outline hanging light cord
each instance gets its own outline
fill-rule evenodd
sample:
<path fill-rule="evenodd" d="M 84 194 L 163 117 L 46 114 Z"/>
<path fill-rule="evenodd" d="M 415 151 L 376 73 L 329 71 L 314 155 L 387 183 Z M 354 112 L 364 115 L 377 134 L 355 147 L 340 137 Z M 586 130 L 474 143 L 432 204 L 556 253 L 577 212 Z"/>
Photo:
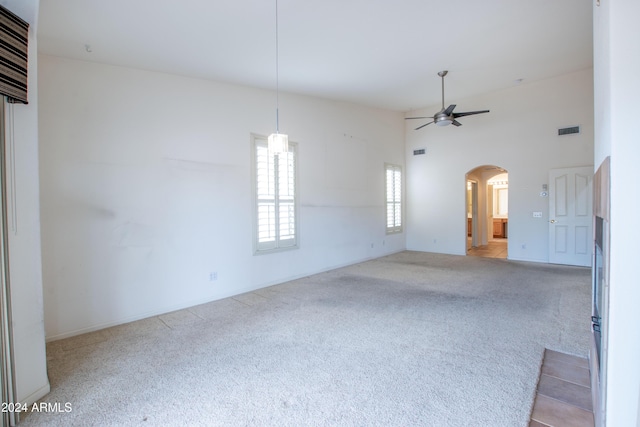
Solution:
<path fill-rule="evenodd" d="M 279 53 L 278 20 L 278 0 L 275 0 L 275 29 L 276 51 L 276 133 L 279 134 Z"/>

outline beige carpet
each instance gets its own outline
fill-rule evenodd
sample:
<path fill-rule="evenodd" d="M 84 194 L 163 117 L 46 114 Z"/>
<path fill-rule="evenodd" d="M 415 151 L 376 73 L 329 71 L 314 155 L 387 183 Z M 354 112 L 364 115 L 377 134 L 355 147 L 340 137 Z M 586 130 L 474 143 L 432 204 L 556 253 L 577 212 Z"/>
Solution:
<path fill-rule="evenodd" d="M 411 252 L 402 253 L 319 274 L 239 296 L 48 344 L 48 366 L 52 391 L 42 402 L 70 404 L 71 411 L 32 413 L 23 418 L 23 426 L 521 426 L 528 426 L 544 347 L 586 357 L 588 346 L 590 309 L 590 269 L 482 258 Z"/>

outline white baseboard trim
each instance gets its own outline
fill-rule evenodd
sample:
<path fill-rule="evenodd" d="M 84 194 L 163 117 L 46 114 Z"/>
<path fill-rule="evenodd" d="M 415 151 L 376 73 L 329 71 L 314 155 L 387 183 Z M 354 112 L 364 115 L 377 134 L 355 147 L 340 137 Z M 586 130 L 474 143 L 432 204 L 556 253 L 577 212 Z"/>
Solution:
<path fill-rule="evenodd" d="M 29 395 L 25 397 L 19 397 L 18 402 L 25 403 L 30 406 L 37 401 L 48 394 L 50 391 L 50 384 L 47 380 L 47 384 Z"/>

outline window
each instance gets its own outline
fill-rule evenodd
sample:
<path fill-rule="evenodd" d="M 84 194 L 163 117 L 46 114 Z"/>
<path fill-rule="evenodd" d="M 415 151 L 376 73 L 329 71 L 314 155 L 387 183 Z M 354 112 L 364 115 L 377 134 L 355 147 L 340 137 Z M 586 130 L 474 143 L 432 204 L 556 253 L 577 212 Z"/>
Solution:
<path fill-rule="evenodd" d="M 402 171 L 400 166 L 388 164 L 385 164 L 386 180 L 386 233 L 397 233 L 402 232 Z"/>
<path fill-rule="evenodd" d="M 267 137 L 253 136 L 253 168 L 255 172 L 254 186 L 255 202 L 255 219 L 254 224 L 255 230 L 254 247 L 257 254 L 277 250 L 297 247 L 297 209 L 296 186 L 296 144 L 289 142 L 289 149 L 288 153 L 270 154 L 267 148 Z"/>

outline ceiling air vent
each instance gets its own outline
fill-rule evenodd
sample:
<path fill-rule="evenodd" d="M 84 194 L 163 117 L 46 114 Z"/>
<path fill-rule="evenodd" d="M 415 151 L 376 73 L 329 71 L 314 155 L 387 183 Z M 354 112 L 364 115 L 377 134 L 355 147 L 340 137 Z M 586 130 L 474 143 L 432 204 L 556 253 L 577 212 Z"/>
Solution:
<path fill-rule="evenodd" d="M 562 128 L 558 129 L 558 134 L 559 136 L 575 134 L 579 134 L 580 132 L 580 127 L 578 126 L 574 126 L 572 127 Z"/>
<path fill-rule="evenodd" d="M 415 149 L 417 150 L 413 150 L 413 154 L 414 156 L 417 155 L 422 155 L 426 153 L 426 149 Z"/>

